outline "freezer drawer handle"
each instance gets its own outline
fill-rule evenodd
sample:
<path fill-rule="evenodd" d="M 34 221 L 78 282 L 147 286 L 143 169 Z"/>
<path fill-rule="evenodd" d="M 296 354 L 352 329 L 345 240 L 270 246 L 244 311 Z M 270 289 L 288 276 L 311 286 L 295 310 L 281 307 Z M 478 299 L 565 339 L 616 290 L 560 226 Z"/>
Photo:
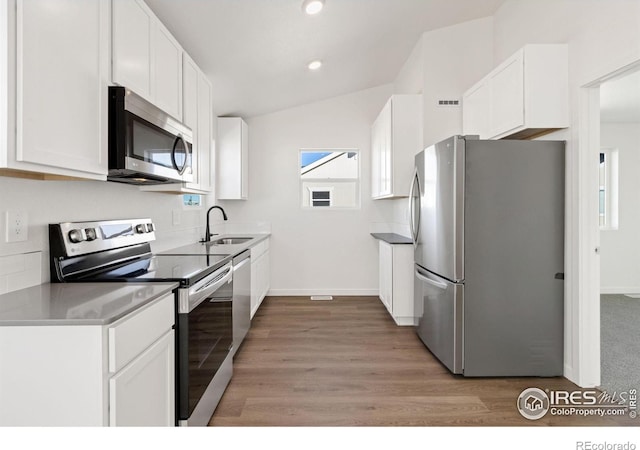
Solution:
<path fill-rule="evenodd" d="M 420 280 L 440 289 L 445 290 L 447 289 L 447 285 L 446 283 L 430 279 L 421 274 L 417 269 L 415 272 L 416 277 Z"/>

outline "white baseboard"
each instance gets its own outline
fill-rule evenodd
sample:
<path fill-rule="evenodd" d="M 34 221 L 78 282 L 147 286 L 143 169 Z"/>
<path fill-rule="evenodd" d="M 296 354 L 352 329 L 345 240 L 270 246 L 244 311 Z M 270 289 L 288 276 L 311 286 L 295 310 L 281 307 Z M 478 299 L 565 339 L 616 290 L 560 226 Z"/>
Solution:
<path fill-rule="evenodd" d="M 600 293 L 603 294 L 640 294 L 640 286 L 632 287 L 607 287 L 601 286 Z"/>
<path fill-rule="evenodd" d="M 267 295 L 270 296 L 310 296 L 315 295 L 350 296 L 379 296 L 379 290 L 375 289 L 270 289 Z"/>

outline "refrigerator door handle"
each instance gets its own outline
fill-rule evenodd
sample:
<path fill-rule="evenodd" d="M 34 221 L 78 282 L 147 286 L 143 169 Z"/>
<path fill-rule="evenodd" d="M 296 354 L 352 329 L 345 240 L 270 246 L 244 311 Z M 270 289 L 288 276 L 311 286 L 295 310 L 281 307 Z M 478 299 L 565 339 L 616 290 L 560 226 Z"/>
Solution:
<path fill-rule="evenodd" d="M 418 194 L 420 194 L 420 190 L 418 172 L 417 167 L 414 172 L 414 176 L 412 182 L 410 190 L 409 199 L 410 221 L 410 229 L 412 240 L 414 247 L 417 247 L 417 243 L 420 221 L 420 208 L 417 209 L 418 213 L 417 219 L 416 217 L 414 205 L 416 198 L 414 196 L 416 185 L 418 186 Z M 419 197 L 417 197 L 419 202 Z"/>
<path fill-rule="evenodd" d="M 425 282 L 435 287 L 444 290 L 448 289 L 447 288 L 447 284 L 443 282 L 438 281 L 428 278 L 425 276 L 416 268 L 415 273 L 416 277 L 421 281 Z"/>

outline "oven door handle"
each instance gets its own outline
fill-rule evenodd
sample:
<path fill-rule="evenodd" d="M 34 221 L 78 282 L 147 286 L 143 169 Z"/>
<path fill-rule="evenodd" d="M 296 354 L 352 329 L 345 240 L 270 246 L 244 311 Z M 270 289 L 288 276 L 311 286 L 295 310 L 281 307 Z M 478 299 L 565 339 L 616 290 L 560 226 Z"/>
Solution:
<path fill-rule="evenodd" d="M 189 291 L 189 305 L 188 312 L 190 312 L 203 302 L 207 298 L 214 292 L 230 280 L 232 279 L 233 272 L 232 271 L 232 265 L 228 264 L 221 269 L 212 274 L 192 287 Z"/>

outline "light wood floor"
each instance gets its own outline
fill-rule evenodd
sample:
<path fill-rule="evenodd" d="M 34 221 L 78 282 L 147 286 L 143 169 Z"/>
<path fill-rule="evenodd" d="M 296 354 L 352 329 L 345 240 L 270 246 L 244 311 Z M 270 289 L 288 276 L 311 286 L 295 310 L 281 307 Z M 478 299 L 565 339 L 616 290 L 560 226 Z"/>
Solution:
<path fill-rule="evenodd" d="M 537 421 L 526 420 L 516 410 L 516 401 L 523 389 L 530 387 L 573 390 L 578 388 L 565 378 L 492 378 L 470 379 L 451 375 L 424 346 L 411 327 L 397 327 L 377 297 L 339 297 L 331 301 L 312 301 L 307 297 L 267 297 L 254 317 L 251 329 L 235 358 L 233 377 L 210 423 L 214 426 L 467 426 L 487 425 L 504 426 L 537 426 L 541 425 L 584 426 L 639 425 L 638 419 L 566 416 L 562 417 L 548 415 Z"/>

